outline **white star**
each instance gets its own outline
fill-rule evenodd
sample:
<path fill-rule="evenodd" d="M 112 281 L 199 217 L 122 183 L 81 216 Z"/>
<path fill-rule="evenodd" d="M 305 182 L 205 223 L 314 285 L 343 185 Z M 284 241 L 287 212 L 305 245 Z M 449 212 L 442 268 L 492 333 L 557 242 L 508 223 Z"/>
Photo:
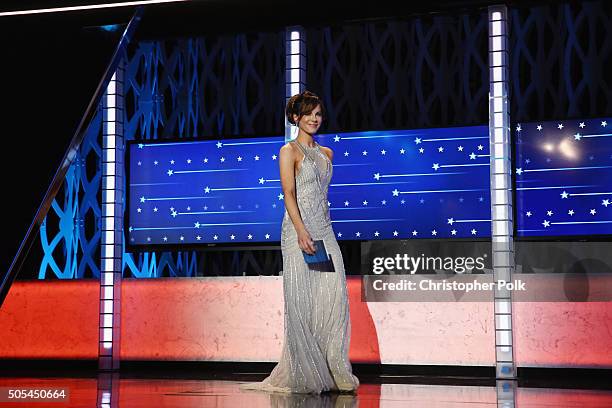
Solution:
<path fill-rule="evenodd" d="M 180 236 L 180 241 L 184 241 L 184 236 Z"/>
<path fill-rule="evenodd" d="M 454 229 L 450 231 L 452 232 L 451 233 L 453 236 L 456 235 L 457 231 Z"/>
<path fill-rule="evenodd" d="M 544 220 L 542 224 L 545 228 L 549 227 L 550 226 L 550 222 L 548 220 Z"/>
<path fill-rule="evenodd" d="M 529 164 L 530 163 L 530 159 L 525 159 L 525 164 Z"/>
<path fill-rule="evenodd" d="M 575 210 L 571 209 L 568 211 L 568 215 L 572 216 L 574 215 L 574 211 Z"/>
<path fill-rule="evenodd" d="M 382 200 L 381 203 L 382 205 L 386 205 L 386 200 Z"/>
<path fill-rule="evenodd" d="M 595 209 L 591 209 L 590 212 L 591 215 L 595 215 L 596 214 L 596 210 Z"/>
<path fill-rule="evenodd" d="M 140 213 L 142 212 L 142 209 L 141 208 L 137 208 L 137 212 Z"/>
<path fill-rule="evenodd" d="M 581 137 L 580 133 L 576 133 L 574 136 L 575 140 L 581 140 L 582 136 Z"/>
<path fill-rule="evenodd" d="M 265 181 L 263 177 L 259 179 L 259 184 L 264 184 Z"/>
<path fill-rule="evenodd" d="M 164 235 L 163 239 L 166 243 L 168 239 L 166 236 L 165 237 Z"/>
<path fill-rule="evenodd" d="M 437 234 L 437 232 L 434 228 L 434 230 L 432 230 L 431 234 L 434 236 L 438 235 Z"/>
<path fill-rule="evenodd" d="M 386 150 L 382 149 L 384 150 L 381 150 L 381 155 L 385 155 L 386 154 Z"/>
<path fill-rule="evenodd" d="M 220 159 L 221 162 L 224 162 L 225 160 L 224 156 L 223 158 L 222 156 Z"/>
<path fill-rule="evenodd" d="M 330 206 L 331 208 L 331 202 L 329 201 L 327 203 L 329 208 Z"/>
<path fill-rule="evenodd" d="M 138 161 L 138 166 L 141 166 L 142 164 L 142 162 L 140 161 Z"/>
<path fill-rule="evenodd" d="M 175 162 L 176 161 L 172 160 L 170 162 L 171 165 L 175 164 Z"/>
<path fill-rule="evenodd" d="M 171 176 L 173 174 L 173 170 L 168 170 L 167 174 L 169 175 L 167 176 Z"/>
<path fill-rule="evenodd" d="M 606 127 L 607 125 L 607 121 L 602 121 L 601 124 L 602 127 Z"/>
<path fill-rule="evenodd" d="M 538 125 L 537 128 L 538 131 L 541 131 L 543 129 L 542 125 Z"/>
<path fill-rule="evenodd" d="M 477 231 L 474 229 L 472 229 L 471 232 L 472 235 L 476 235 Z"/>
<path fill-rule="evenodd" d="M 399 191 L 396 189 L 395 189 L 392 191 L 393 195 L 393 196 L 397 196 L 399 195 Z"/>
<path fill-rule="evenodd" d="M 419 148 L 419 153 L 422 153 L 420 154 L 424 153 L 424 148 Z"/>
<path fill-rule="evenodd" d="M 160 163 L 157 161 L 158 160 L 154 161 L 154 165 L 158 165 Z"/>
<path fill-rule="evenodd" d="M 405 200 L 403 199 L 399 202 L 401 202 L 401 204 L 405 204 Z"/>
<path fill-rule="evenodd" d="M 560 195 L 562 199 L 567 199 L 569 195 L 566 191 L 563 191 Z"/>
<path fill-rule="evenodd" d="M 337 134 L 334 138 L 334 142 L 339 142 L 340 138 Z"/>
<path fill-rule="evenodd" d="M 356 237 L 360 237 L 360 232 L 356 232 L 355 236 L 356 234 Z"/>
<path fill-rule="evenodd" d="M 230 235 L 230 239 L 233 240 L 235 239 L 235 235 L 231 234 L 233 235 Z"/>
<path fill-rule="evenodd" d="M 579 125 L 580 128 L 584 128 L 585 126 L 585 122 L 581 122 Z"/>
<path fill-rule="evenodd" d="M 250 234 L 247 236 L 249 240 L 250 240 L 254 237 Z"/>
<path fill-rule="evenodd" d="M 138 148 L 141 149 L 145 148 L 144 147 L 144 144 L 138 144 Z"/>
<path fill-rule="evenodd" d="M 192 160 L 191 159 L 187 159 L 187 164 L 191 164 Z"/>
<path fill-rule="evenodd" d="M 224 210 L 224 205 L 221 205 L 220 208 L 222 210 Z"/>
<path fill-rule="evenodd" d="M 260 158 L 257 154 L 254 158 L 257 162 Z"/>
<path fill-rule="evenodd" d="M 401 150 L 400 148 L 400 154 L 404 154 L 405 152 L 406 151 L 402 148 Z"/>
<path fill-rule="evenodd" d="M 483 202 L 484 200 L 484 198 L 483 197 L 479 197 L 479 202 Z"/>
<path fill-rule="evenodd" d="M 610 206 L 610 202 L 609 199 L 605 199 L 603 200 L 602 201 L 602 205 L 606 207 L 606 209 L 609 204 Z"/>
<path fill-rule="evenodd" d="M 204 193 L 209 193 L 210 191 L 210 189 L 207 185 L 204 190 L 206 192 Z"/>
<path fill-rule="evenodd" d="M 531 211 L 527 211 L 526 214 L 527 217 L 531 217 L 532 215 Z"/>
<path fill-rule="evenodd" d="M 238 156 L 237 159 L 238 162 L 241 162 L 242 161 L 242 157 L 240 156 Z"/>
<path fill-rule="evenodd" d="M 379 236 L 379 232 L 377 231 L 376 230 L 374 234 L 377 238 Z"/>
<path fill-rule="evenodd" d="M 564 125 L 560 123 L 557 127 L 559 128 L 557 129 L 561 129 L 559 130 L 563 129 Z"/>
<path fill-rule="evenodd" d="M 275 204 L 273 204 L 272 207 L 275 208 L 278 206 Z"/>
<path fill-rule="evenodd" d="M 425 200 L 421 198 L 419 201 L 420 201 L 420 204 L 424 204 Z"/>
<path fill-rule="evenodd" d="M 441 145 L 438 149 L 439 152 L 443 152 L 444 150 L 444 149 Z"/>
<path fill-rule="evenodd" d="M 420 144 L 422 142 L 420 138 L 416 137 L 418 138 L 415 138 L 415 142 L 416 144 Z"/>
<path fill-rule="evenodd" d="M 342 237 L 342 233 L 340 232 L 338 232 L 337 236 L 340 237 Z"/>
<path fill-rule="evenodd" d="M 476 155 L 473 151 L 469 156 L 470 160 L 474 160 L 476 159 Z"/>
<path fill-rule="evenodd" d="M 146 202 L 144 201 L 146 200 L 144 196 L 141 196 L 140 198 L 140 202 L 142 203 Z"/>
<path fill-rule="evenodd" d="M 205 163 L 209 162 L 208 161 L 208 158 L 204 158 L 203 161 Z"/>
<path fill-rule="evenodd" d="M 367 152 L 368 153 L 365 149 L 362 153 L 363 156 L 367 156 Z"/>
<path fill-rule="evenodd" d="M 214 235 L 213 238 L 214 240 L 218 240 L 218 236 L 216 235 Z"/>
<path fill-rule="evenodd" d="M 548 209 L 547 214 L 548 216 L 552 216 L 553 215 L 553 211 L 549 210 Z"/>
<path fill-rule="evenodd" d="M 344 204 L 345 206 L 349 206 L 349 201 L 345 201 Z"/>
<path fill-rule="evenodd" d="M 153 211 L 156 212 L 158 212 L 158 208 L 156 207 L 154 207 Z"/>
<path fill-rule="evenodd" d="M 147 241 L 150 242 L 151 241 L 151 237 L 147 237 Z"/>
<path fill-rule="evenodd" d="M 378 180 L 380 179 L 380 173 L 375 173 L 374 176 L 375 179 Z"/>
<path fill-rule="evenodd" d="M 453 225 L 454 221 L 455 222 L 453 218 L 449 218 L 447 221 L 448 224 Z"/>
<path fill-rule="evenodd" d="M 521 126 L 519 123 L 517 127 L 516 126 L 516 131 L 519 132 L 522 130 Z"/>
<path fill-rule="evenodd" d="M 196 222 L 195 221 L 194 226 L 196 229 L 200 227 L 200 223 L 198 222 Z"/>
<path fill-rule="evenodd" d="M 522 168 L 517 168 L 516 170 L 516 174 L 519 175 L 521 175 L 523 171 Z"/>
<path fill-rule="evenodd" d="M 276 160 L 277 159 L 277 155 L 274 154 L 272 157 L 273 160 Z"/>
<path fill-rule="evenodd" d="M 131 225 L 129 228 L 129 232 L 132 232 L 133 231 L 133 227 Z"/>
<path fill-rule="evenodd" d="M 201 240 L 201 236 L 199 234 L 196 238 L 198 241 Z"/>
<path fill-rule="evenodd" d="M 349 152 L 347 151 L 345 151 L 344 154 L 345 157 L 349 156 Z"/>
<path fill-rule="evenodd" d="M 415 230 L 413 230 L 412 233 L 413 236 L 417 236 L 418 232 Z"/>
<path fill-rule="evenodd" d="M 205 211 L 206 209 L 207 211 L 208 207 L 206 205 L 203 207 Z"/>
<path fill-rule="evenodd" d="M 172 211 L 171 216 L 175 218 L 177 218 L 175 217 L 179 214 L 175 211 Z"/>
<path fill-rule="evenodd" d="M 437 171 L 439 169 L 439 165 L 438 163 L 434 163 L 432 167 L 433 169 Z"/>
<path fill-rule="evenodd" d="M 278 196 L 278 197 L 279 200 L 283 200 L 284 198 L 284 196 L 281 192 Z"/>
<path fill-rule="evenodd" d="M 217 148 L 223 147 L 222 146 L 222 144 L 219 140 L 216 144 Z"/>
<path fill-rule="evenodd" d="M 398 236 L 398 231 L 394 230 L 393 232 L 393 236 Z"/>
<path fill-rule="evenodd" d="M 460 145 L 457 149 L 459 150 L 457 151 L 461 151 L 459 152 L 463 151 L 464 147 Z"/>
<path fill-rule="evenodd" d="M 364 206 L 367 206 L 368 202 L 367 200 L 364 200 L 363 203 Z"/>
<path fill-rule="evenodd" d="M 269 239 L 270 238 L 270 234 L 265 234 L 265 239 Z"/>

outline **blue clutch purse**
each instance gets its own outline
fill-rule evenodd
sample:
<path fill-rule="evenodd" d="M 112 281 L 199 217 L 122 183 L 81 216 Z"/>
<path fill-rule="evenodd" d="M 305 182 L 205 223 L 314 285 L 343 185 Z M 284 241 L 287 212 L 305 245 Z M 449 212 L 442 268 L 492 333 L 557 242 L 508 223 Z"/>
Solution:
<path fill-rule="evenodd" d="M 322 240 L 315 240 L 314 243 L 315 249 L 315 253 L 311 255 L 303 251 L 302 251 L 304 259 L 307 264 L 317 264 L 330 262 L 329 257 L 325 248 L 324 241 Z"/>

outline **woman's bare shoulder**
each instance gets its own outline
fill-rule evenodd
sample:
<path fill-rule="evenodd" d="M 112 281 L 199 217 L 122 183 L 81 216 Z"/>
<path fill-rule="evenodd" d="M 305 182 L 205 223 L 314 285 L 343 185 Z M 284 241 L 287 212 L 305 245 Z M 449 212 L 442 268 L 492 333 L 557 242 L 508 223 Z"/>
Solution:
<path fill-rule="evenodd" d="M 330 147 L 326 147 L 326 146 L 319 145 L 321 150 L 322 151 L 327 155 L 330 160 L 331 161 L 333 157 L 333 151 Z"/>

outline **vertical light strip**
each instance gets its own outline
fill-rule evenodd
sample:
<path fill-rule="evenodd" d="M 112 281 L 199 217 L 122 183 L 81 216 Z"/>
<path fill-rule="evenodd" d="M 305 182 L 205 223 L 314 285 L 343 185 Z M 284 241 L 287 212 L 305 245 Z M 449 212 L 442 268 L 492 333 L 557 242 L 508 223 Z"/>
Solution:
<path fill-rule="evenodd" d="M 285 106 L 290 97 L 305 90 L 306 76 L 306 48 L 304 28 L 298 26 L 286 28 L 286 95 Z M 293 140 L 297 135 L 297 127 L 291 125 L 285 118 L 285 141 Z"/>
<path fill-rule="evenodd" d="M 123 220 L 123 178 L 124 156 L 123 119 L 123 88 L 124 64 L 120 63 L 108 86 L 102 101 L 103 116 L 102 189 L 102 198 L 100 291 L 99 328 L 99 369 L 105 371 L 119 369 L 120 302 L 122 268 Z"/>
<path fill-rule="evenodd" d="M 490 171 L 492 230 L 492 253 L 494 281 L 510 281 L 514 270 L 514 257 L 511 182 L 510 124 L 508 98 L 508 42 L 507 9 L 505 5 L 488 7 L 489 33 L 489 69 L 490 75 L 489 110 Z M 516 370 L 514 359 L 512 321 L 512 306 L 511 291 L 496 288 L 494 295 L 494 308 L 496 377 L 500 379 L 516 379 Z"/>

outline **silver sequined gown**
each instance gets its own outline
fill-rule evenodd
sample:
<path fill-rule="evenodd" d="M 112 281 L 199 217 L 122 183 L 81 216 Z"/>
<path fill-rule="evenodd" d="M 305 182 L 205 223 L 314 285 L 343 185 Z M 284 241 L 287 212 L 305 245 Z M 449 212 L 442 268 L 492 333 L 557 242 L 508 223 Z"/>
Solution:
<path fill-rule="evenodd" d="M 284 316 L 285 328 L 281 359 L 270 375 L 262 382 L 242 385 L 240 388 L 289 393 L 320 393 L 326 391 L 348 391 L 357 389 L 359 381 L 353 374 L 348 355 L 350 335 L 350 324 L 346 280 L 342 256 L 331 225 L 328 202 L 328 189 L 332 175 L 332 164 L 316 143 L 314 147 L 303 146 L 298 141 L 292 141 L 304 154 L 299 172 L 296 176 L 296 195 L 299 211 L 306 228 L 313 240 L 324 240 L 325 247 L 333 262 L 335 272 L 322 272 L 309 269 L 298 246 L 297 233 L 286 209 L 282 223 L 281 246 L 283 261 Z"/>

